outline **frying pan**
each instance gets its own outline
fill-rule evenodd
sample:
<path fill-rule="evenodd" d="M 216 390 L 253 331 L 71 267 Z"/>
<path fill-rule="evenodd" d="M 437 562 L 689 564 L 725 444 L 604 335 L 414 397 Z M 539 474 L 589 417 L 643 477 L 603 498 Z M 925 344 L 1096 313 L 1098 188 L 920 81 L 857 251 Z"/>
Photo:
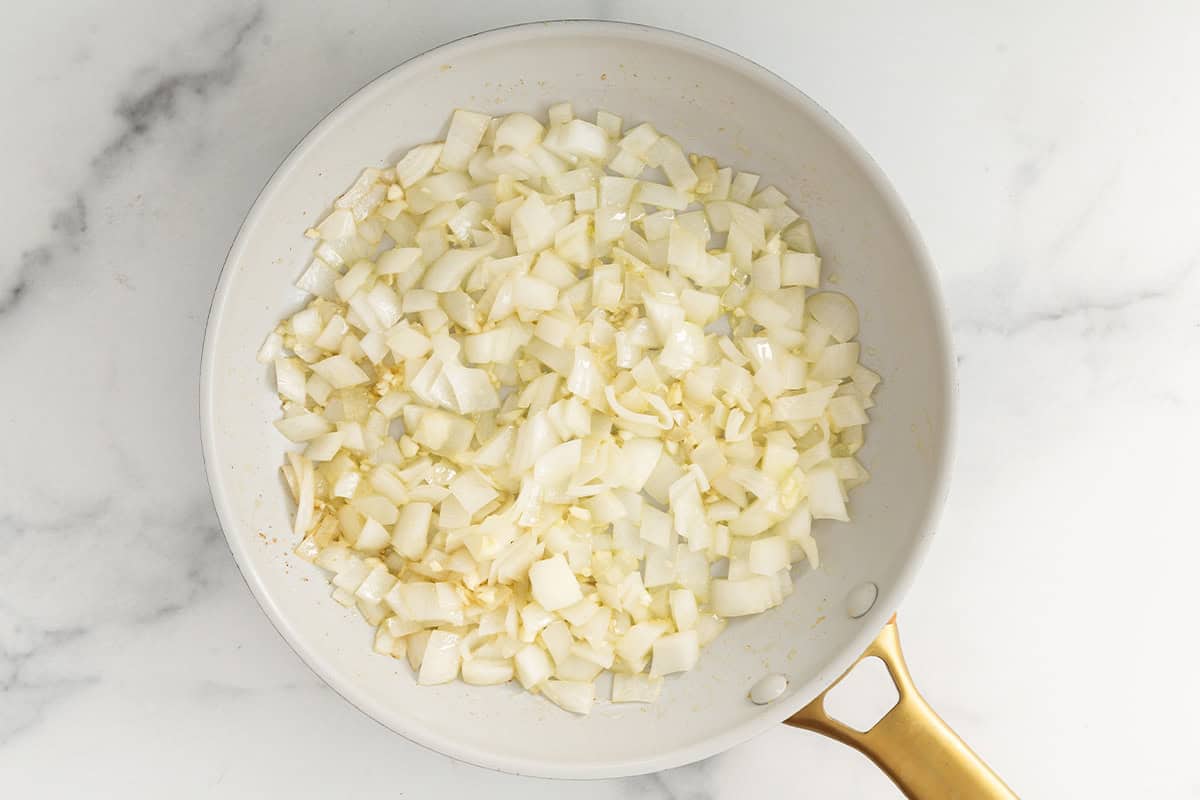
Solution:
<path fill-rule="evenodd" d="M 459 759 L 514 774 L 598 779 L 661 770 L 709 757 L 784 721 L 844 740 L 878 762 L 912 797 L 1011 797 L 1006 787 L 920 700 L 905 669 L 891 619 L 930 543 L 947 484 L 953 424 L 952 351 L 932 267 L 912 223 L 880 170 L 842 128 L 808 97 L 775 75 L 733 53 L 681 34 L 621 23 L 567 21 L 522 25 L 468 37 L 419 56 L 380 77 L 342 103 L 308 134 L 276 171 L 244 222 L 221 274 L 207 326 L 201 377 L 202 437 L 213 499 L 232 552 L 260 605 L 293 649 L 334 689 L 369 716 L 415 742 Z M 649 121 L 680 139 L 686 150 L 713 155 L 724 165 L 755 172 L 787 193 L 818 234 L 827 275 L 861 307 L 865 361 L 884 376 L 861 457 L 874 478 L 851 498 L 852 523 L 815 526 L 823 557 L 820 569 L 796 568 L 796 590 L 780 608 L 734 622 L 703 654 L 697 669 L 668 680 L 656 705 L 600 703 L 589 717 L 575 717 L 516 687 L 417 686 L 406 664 L 371 652 L 371 630 L 356 614 L 329 600 L 329 586 L 320 571 L 292 555 L 288 501 L 279 474 L 285 443 L 269 423 L 279 413 L 269 370 L 256 362 L 255 351 L 279 319 L 297 309 L 304 296 L 291 285 L 310 257 L 312 244 L 301 235 L 365 166 L 388 166 L 410 146 L 440 136 L 452 108 L 467 107 L 492 113 L 537 112 L 565 98 L 583 115 L 604 107 L 631 122 Z M 824 692 L 865 654 L 882 658 L 899 690 L 900 702 L 863 734 L 824 715 Z M 748 691 L 768 675 L 784 691 L 760 706 Z"/>

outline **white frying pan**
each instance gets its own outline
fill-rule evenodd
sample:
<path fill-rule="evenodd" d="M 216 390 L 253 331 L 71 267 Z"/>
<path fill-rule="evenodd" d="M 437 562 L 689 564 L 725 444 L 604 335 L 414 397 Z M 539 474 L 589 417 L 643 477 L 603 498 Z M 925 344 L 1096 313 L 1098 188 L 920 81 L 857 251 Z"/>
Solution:
<path fill-rule="evenodd" d="M 203 356 L 201 398 L 204 449 L 213 498 L 232 551 L 260 604 L 292 647 L 326 682 L 362 711 L 411 740 L 465 761 L 517 774 L 574 778 L 614 777 L 665 769 L 711 756 L 784 721 L 822 731 L 862 749 L 915 797 L 1012 796 L 912 691 L 889 622 L 932 539 L 949 469 L 953 416 L 952 353 L 932 267 L 909 218 L 880 170 L 837 123 L 801 92 L 766 70 L 730 52 L 679 34 L 627 24 L 572 21 L 524 25 L 472 36 L 419 56 L 375 80 L 328 115 L 297 147 L 273 176 L 243 224 L 223 270 L 211 310 Z M 279 475 L 285 442 L 270 425 L 278 410 L 268 370 L 254 361 L 266 333 L 303 299 L 292 285 L 312 252 L 302 233 L 366 165 L 389 166 L 407 147 L 439 136 L 452 108 L 462 106 L 498 114 L 519 110 L 537 112 L 565 98 L 581 113 L 606 108 L 630 121 L 649 121 L 680 139 L 686 150 L 714 155 L 722 163 L 757 172 L 789 194 L 816 230 L 827 270 L 861 307 L 865 361 L 884 376 L 861 457 L 874 478 L 851 499 L 852 523 L 817 527 L 823 562 L 816 572 L 798 569 L 796 589 L 783 606 L 756 617 L 735 621 L 704 653 L 698 668 L 668 682 L 656 706 L 600 704 L 586 719 L 570 715 L 516 687 L 417 686 L 406 664 L 372 653 L 371 632 L 356 612 L 333 603 L 321 572 L 292 555 L 288 500 Z M 823 716 L 820 698 L 869 646 L 890 664 L 902 701 L 868 733 L 862 735 Z M 766 705 L 752 703 L 747 693 L 762 677 L 785 675 L 787 690 Z"/>

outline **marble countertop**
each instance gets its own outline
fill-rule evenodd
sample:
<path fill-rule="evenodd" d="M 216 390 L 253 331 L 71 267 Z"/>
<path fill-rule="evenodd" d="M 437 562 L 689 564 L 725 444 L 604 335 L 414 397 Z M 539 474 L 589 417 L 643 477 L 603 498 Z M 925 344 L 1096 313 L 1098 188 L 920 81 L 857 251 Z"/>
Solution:
<path fill-rule="evenodd" d="M 79 0 L 9 8 L 0 60 L 0 150 L 5 156 L 4 236 L 0 242 L 0 778 L 6 797 L 343 797 L 706 798 L 768 797 L 888 798 L 897 792 L 861 755 L 814 735 L 782 727 L 712 760 L 654 776 L 570 785 L 501 775 L 451 761 L 395 736 L 352 709 L 310 673 L 273 630 L 245 587 L 218 529 L 201 466 L 196 404 L 200 346 L 211 290 L 240 220 L 285 152 L 330 108 L 375 75 L 415 53 L 470 32 L 526 20 L 571 16 L 634 20 L 685 31 L 747 55 L 794 82 L 839 118 L 879 161 L 910 208 L 939 267 L 954 327 L 961 382 L 961 430 L 954 484 L 938 542 L 900 613 L 909 662 L 927 697 L 1020 794 L 1032 797 L 1200 797 L 1194 719 L 1200 711 L 1190 628 L 1200 537 L 1194 505 L 1200 393 L 1200 115 L 1192 80 L 1200 71 L 1200 6 L 1157 2 L 1131 15 L 1119 4 L 1018 2 L 836 5 L 769 3 L 508 2 L 177 3 Z"/>

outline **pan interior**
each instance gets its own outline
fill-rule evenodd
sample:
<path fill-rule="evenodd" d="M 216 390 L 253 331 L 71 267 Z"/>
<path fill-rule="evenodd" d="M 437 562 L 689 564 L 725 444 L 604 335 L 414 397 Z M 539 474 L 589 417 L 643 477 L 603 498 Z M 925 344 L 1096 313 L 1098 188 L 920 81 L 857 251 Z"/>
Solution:
<path fill-rule="evenodd" d="M 948 445 L 951 386 L 947 342 L 931 270 L 907 218 L 874 165 L 820 109 L 781 80 L 732 54 L 676 34 L 607 22 L 527 25 L 472 37 L 420 57 L 376 81 L 340 107 L 303 142 L 275 175 L 244 225 L 223 273 L 207 333 L 202 404 L 206 456 L 216 504 L 234 554 L 263 607 L 299 654 L 333 687 L 377 720 L 416 741 L 469 762 L 517 773 L 569 777 L 601 777 L 657 770 L 709 756 L 781 720 L 838 676 L 893 611 L 927 540 L 941 497 Z M 679 139 L 686 150 L 714 155 L 722 164 L 754 172 L 786 192 L 815 228 L 827 272 L 861 307 L 864 361 L 883 375 L 862 459 L 874 478 L 852 496 L 852 524 L 818 524 L 823 563 L 818 571 L 797 569 L 797 590 L 780 609 L 734 623 L 704 652 L 698 669 L 669 682 L 655 706 L 599 704 L 589 718 L 577 718 L 515 687 L 417 686 L 406 664 L 371 653 L 371 629 L 356 614 L 332 602 L 322 572 L 290 554 L 289 503 L 278 473 L 285 444 L 269 423 L 278 414 L 269 369 L 256 363 L 255 351 L 279 318 L 297 308 L 303 296 L 291 284 L 307 263 L 312 246 L 301 234 L 365 166 L 386 166 L 411 145 L 439 137 L 454 106 L 502 114 L 518 110 L 537 113 L 565 98 L 584 116 L 604 107 L 632 123 L 648 121 Z M 756 681 L 773 672 L 789 676 L 789 690 L 769 706 L 755 706 L 746 695 Z M 879 585 L 878 601 L 857 620 L 847 613 L 847 595 L 865 581 Z"/>

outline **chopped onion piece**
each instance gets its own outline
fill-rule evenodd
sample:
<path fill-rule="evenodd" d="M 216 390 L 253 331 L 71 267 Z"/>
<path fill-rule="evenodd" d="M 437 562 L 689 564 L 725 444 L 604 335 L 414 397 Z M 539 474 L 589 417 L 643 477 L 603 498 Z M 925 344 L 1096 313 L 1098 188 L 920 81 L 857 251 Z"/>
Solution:
<path fill-rule="evenodd" d="M 440 630 L 432 631 L 426 644 L 418 677 L 418 685 L 431 685 L 449 682 L 458 676 L 461 658 L 459 650 L 460 637 L 456 634 Z"/>
<path fill-rule="evenodd" d="M 699 657 L 699 643 L 697 634 L 693 629 L 661 637 L 654 642 L 651 675 L 658 676 L 689 670 L 695 666 Z"/>
<path fill-rule="evenodd" d="M 442 148 L 438 162 L 440 166 L 448 170 L 464 170 L 468 162 L 479 146 L 491 118 L 485 114 L 458 109 L 453 114 L 445 142 Z"/>
<path fill-rule="evenodd" d="M 396 178 L 402 186 L 407 189 L 430 173 L 440 158 L 443 146 L 441 142 L 429 144 L 420 145 L 410 150 L 395 166 Z"/>
<path fill-rule="evenodd" d="M 669 596 L 669 604 L 672 618 L 678 631 L 690 630 L 695 627 L 699 614 L 695 595 L 689 590 L 684 588 L 670 591 Z"/>
<path fill-rule="evenodd" d="M 548 611 L 552 611 L 567 607 L 582 599 L 582 593 L 577 580 L 565 558 L 560 554 L 533 564 L 529 570 L 531 589 L 534 599 Z"/>
<path fill-rule="evenodd" d="M 296 442 L 307 442 L 331 431 L 333 426 L 323 417 L 309 412 L 303 412 L 292 416 L 278 420 L 275 424 L 276 429 L 291 441 Z"/>
<path fill-rule="evenodd" d="M 562 129 L 559 148 L 561 152 L 578 157 L 594 159 L 602 159 L 608 152 L 608 143 L 606 134 L 600 127 L 579 119 L 573 119 L 565 124 Z"/>
<path fill-rule="evenodd" d="M 590 713 L 595 698 L 594 683 L 587 681 L 556 680 L 552 678 L 545 681 L 540 687 L 544 695 L 557 705 L 566 710 L 583 715 Z"/>
<path fill-rule="evenodd" d="M 368 380 L 367 374 L 346 355 L 336 355 L 325 359 L 312 365 L 312 370 L 326 380 L 336 389 L 342 389 L 364 383 Z"/>
<path fill-rule="evenodd" d="M 650 621 L 635 624 L 620 638 L 616 646 L 616 653 L 629 664 L 637 664 L 643 661 L 650 652 L 655 641 L 669 630 L 668 622 Z"/>
<path fill-rule="evenodd" d="M 782 536 L 769 536 L 752 541 L 750 545 L 749 558 L 749 568 L 751 573 L 758 575 L 773 575 L 790 566 L 790 542 Z"/>
<path fill-rule="evenodd" d="M 477 658 L 472 658 L 462 662 L 461 671 L 463 682 L 474 685 L 493 685 L 506 683 L 512 680 L 514 676 L 514 668 L 511 660 L 507 659 Z"/>
<path fill-rule="evenodd" d="M 613 677 L 611 698 L 613 702 L 629 702 L 652 703 L 656 701 L 662 689 L 663 681 L 661 677 L 639 674 L 616 673 Z"/>
<path fill-rule="evenodd" d="M 847 295 L 835 292 L 821 292 L 812 295 L 806 299 L 806 309 L 809 314 L 831 332 L 838 342 L 845 343 L 857 335 L 859 327 L 859 317 L 857 308 Z"/>
<path fill-rule="evenodd" d="M 423 288 L 435 292 L 446 292 L 456 289 L 482 258 L 492 252 L 494 248 L 486 246 L 476 248 L 448 250 L 435 260 L 425 273 L 422 284 Z"/>
<path fill-rule="evenodd" d="M 808 485 L 809 509 L 814 519 L 831 519 L 843 521 L 849 521 L 841 488 L 836 475 L 831 466 L 818 466 L 809 471 L 806 476 Z"/>
<path fill-rule="evenodd" d="M 496 148 L 511 148 L 523 153 L 528 153 L 541 139 L 545 130 L 540 122 L 527 114 L 515 113 L 505 117 L 496 128 L 494 144 Z"/>
<path fill-rule="evenodd" d="M 801 252 L 788 252 L 781 257 L 781 286 L 794 286 L 815 287 L 819 285 L 820 279 L 820 258 L 814 254 Z"/>
<path fill-rule="evenodd" d="M 391 543 L 396 552 L 405 557 L 414 560 L 419 559 L 426 549 L 432 515 L 432 505 L 424 502 L 412 502 L 405 505 L 401 510 L 393 531 Z"/>
<path fill-rule="evenodd" d="M 531 689 L 544 681 L 552 675 L 554 671 L 550 658 L 544 650 L 534 645 L 530 644 L 519 650 L 515 656 L 515 666 L 518 679 L 524 688 Z"/>
<path fill-rule="evenodd" d="M 715 613 L 723 617 L 743 616 L 762 612 L 774 605 L 772 601 L 770 587 L 772 582 L 767 577 L 757 575 L 739 580 L 715 579 L 711 582 L 711 596 L 712 606 Z"/>

